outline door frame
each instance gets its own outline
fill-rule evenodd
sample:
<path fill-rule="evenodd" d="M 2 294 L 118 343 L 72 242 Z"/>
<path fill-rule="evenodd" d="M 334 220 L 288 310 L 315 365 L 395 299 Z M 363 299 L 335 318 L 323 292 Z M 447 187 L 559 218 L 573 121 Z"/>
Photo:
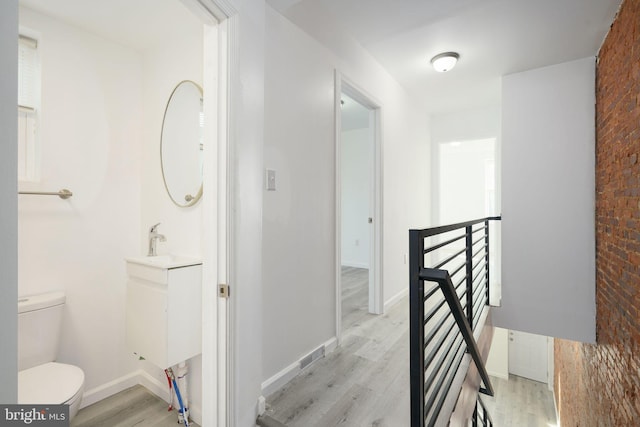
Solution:
<path fill-rule="evenodd" d="M 381 104 L 372 96 L 339 71 L 335 70 L 334 107 L 335 115 L 335 214 L 336 290 L 336 337 L 339 346 L 342 339 L 342 313 L 341 246 L 342 237 L 341 170 L 342 161 L 341 148 L 341 94 L 344 93 L 370 110 L 373 121 L 374 142 L 373 165 L 373 178 L 371 188 L 371 213 L 373 221 L 371 231 L 369 265 L 369 312 L 375 314 L 382 314 L 384 310 L 383 285 L 382 277 L 383 219 L 383 205 L 382 176 L 383 170 L 382 117 Z"/>
<path fill-rule="evenodd" d="M 233 307 L 227 299 L 218 296 L 218 284 L 229 284 L 230 270 L 229 250 L 233 237 L 229 224 L 230 208 L 229 152 L 234 143 L 231 124 L 234 116 L 231 102 L 232 96 L 236 91 L 234 85 L 234 76 L 238 75 L 238 52 L 236 48 L 238 41 L 238 13 L 228 0 L 181 0 L 184 5 L 203 21 L 204 29 L 203 51 L 204 133 L 204 141 L 212 141 L 216 149 L 204 150 L 203 175 L 203 238 L 202 328 L 202 425 L 235 426 L 233 393 L 234 351 L 229 339 L 233 334 Z"/>
<path fill-rule="evenodd" d="M 531 333 L 514 330 L 508 330 L 509 339 L 508 344 L 508 370 L 509 374 L 514 374 L 532 380 L 549 384 L 549 378 L 553 376 L 550 371 L 549 360 L 550 337 Z M 521 342 L 526 341 L 531 345 L 531 340 L 535 340 L 536 352 L 539 352 L 541 367 L 544 363 L 544 373 L 538 370 L 528 369 L 525 371 L 520 370 L 523 365 L 531 366 L 523 363 L 520 356 L 526 348 Z M 515 352 L 516 348 L 520 351 Z M 541 343 L 544 338 L 544 344 Z"/>

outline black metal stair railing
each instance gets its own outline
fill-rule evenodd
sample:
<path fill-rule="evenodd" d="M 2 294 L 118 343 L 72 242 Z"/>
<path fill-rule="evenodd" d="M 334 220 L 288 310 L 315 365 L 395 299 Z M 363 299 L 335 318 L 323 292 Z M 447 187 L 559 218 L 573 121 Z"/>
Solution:
<path fill-rule="evenodd" d="M 478 398 L 475 407 L 471 423 L 472 427 L 493 427 L 493 423 L 491 418 L 484 405 L 484 404 L 480 398 Z"/>
<path fill-rule="evenodd" d="M 411 389 L 411 427 L 435 426 L 465 354 L 470 354 L 477 368 L 484 386 L 482 392 L 493 396 L 492 387 L 473 334 L 485 306 L 489 304 L 490 263 L 489 240 L 489 222 L 501 217 L 490 217 L 467 222 L 420 230 L 410 230 L 410 367 Z"/>

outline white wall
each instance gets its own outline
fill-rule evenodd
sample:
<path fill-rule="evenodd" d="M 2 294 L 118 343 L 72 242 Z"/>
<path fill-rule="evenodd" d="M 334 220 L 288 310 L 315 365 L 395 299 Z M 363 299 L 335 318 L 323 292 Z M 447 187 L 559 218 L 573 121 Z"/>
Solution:
<path fill-rule="evenodd" d="M 342 210 L 342 242 L 341 249 L 342 265 L 369 269 L 370 227 L 366 219 L 370 216 L 370 196 L 371 168 L 374 144 L 372 134 L 368 128 L 343 131 L 341 137 L 342 155 L 341 160 L 342 200 L 341 204 Z"/>
<path fill-rule="evenodd" d="M 446 143 L 472 141 L 496 138 L 496 153 L 498 153 L 500 134 L 500 107 L 490 106 L 485 108 L 433 115 L 431 119 L 432 127 L 431 133 L 432 137 L 432 184 L 433 198 L 438 203 L 433 203 L 432 208 L 433 225 L 443 225 L 447 223 L 462 221 L 484 216 L 484 200 L 478 200 L 475 205 L 466 207 L 461 213 L 454 215 L 460 206 L 453 207 L 443 214 L 442 210 L 443 198 L 447 196 L 440 191 L 445 184 L 440 181 L 441 171 L 440 165 L 441 157 L 441 147 Z M 474 182 L 477 171 L 471 172 L 462 166 L 456 172 L 461 176 L 457 183 L 463 185 L 468 182 Z M 496 210 L 490 214 L 499 214 L 500 202 L 499 198 L 500 192 L 498 187 L 496 191 Z M 499 174 L 499 157 L 496 155 L 496 170 Z M 499 186 L 499 177 L 497 173 L 496 182 Z"/>
<path fill-rule="evenodd" d="M 500 132 L 501 114 L 501 110 L 499 106 L 486 106 L 488 107 L 432 115 L 431 130 L 432 138 L 434 143 L 492 138 L 499 136 Z"/>
<path fill-rule="evenodd" d="M 21 183 L 21 189 L 51 191 L 68 188 L 75 194 L 71 199 L 64 201 L 56 197 L 19 196 L 19 294 L 29 294 L 60 289 L 66 291 L 67 299 L 59 360 L 80 366 L 85 371 L 87 392 L 130 373 L 136 366 L 125 345 L 125 256 L 138 253 L 140 230 L 140 163 L 142 98 L 140 84 L 142 76 L 139 54 L 132 50 L 27 9 L 20 8 L 20 23 L 42 34 L 39 45 L 42 67 L 42 109 L 41 113 L 42 181 L 35 184 Z"/>
<path fill-rule="evenodd" d="M 331 40 L 324 39 L 331 51 L 267 6 L 265 113 L 265 153 L 264 166 L 277 171 L 278 190 L 264 193 L 263 230 L 263 379 L 267 380 L 318 346 L 334 337 L 336 330 L 335 274 L 336 270 L 335 213 L 334 72 L 335 68 L 376 100 L 382 108 L 383 150 L 383 287 L 386 301 L 408 289 L 408 266 L 402 261 L 408 249 L 408 229 L 429 224 L 429 137 L 428 116 L 365 50 L 348 40 L 340 40 L 338 46 L 331 45 Z"/>
<path fill-rule="evenodd" d="M 509 354 L 508 335 L 509 331 L 506 329 L 495 327 L 494 329 L 494 333 L 490 349 L 486 362 L 486 369 L 489 374 L 504 379 L 508 379 L 509 375 Z"/>
<path fill-rule="evenodd" d="M 595 337 L 595 229 L 594 221 L 595 199 L 595 60 L 591 57 L 503 77 L 502 162 L 503 166 L 502 225 L 503 268 L 502 273 L 502 307 L 494 311 L 494 323 L 498 326 L 532 333 L 594 343 Z"/>
<path fill-rule="evenodd" d="M 437 178 L 439 185 L 438 191 L 439 195 L 437 208 L 438 214 L 437 218 L 440 224 L 448 224 L 466 221 L 496 215 L 495 198 L 495 154 L 496 138 L 489 139 L 460 141 L 439 144 L 439 174 Z"/>
<path fill-rule="evenodd" d="M 17 196 L 16 192 L 17 182 L 17 124 L 16 120 L 17 90 L 17 68 L 16 43 L 18 31 L 18 0 L 0 2 L 0 62 L 2 69 L 2 77 L 0 81 L 0 127 L 3 131 L 0 135 L 0 196 L 3 200 L 0 204 L 0 274 L 0 286 L 4 296 L 0 300 L 0 343 L 0 403 L 17 403 L 17 315 L 18 278 L 17 263 Z"/>
<path fill-rule="evenodd" d="M 179 16 L 173 16 L 173 25 L 180 27 L 181 31 L 172 31 L 171 38 L 159 40 L 156 46 L 145 49 L 142 53 L 143 76 L 142 83 L 143 107 L 143 140 L 141 169 L 142 201 L 141 219 L 140 250 L 134 255 L 146 255 L 148 250 L 148 232 L 151 225 L 161 222 L 158 231 L 166 237 L 166 242 L 158 242 L 157 249 L 159 254 L 170 253 L 187 255 L 198 257 L 202 256 L 202 203 L 198 203 L 191 207 L 179 207 L 172 202 L 164 186 L 161 164 L 160 151 L 161 134 L 163 119 L 169 97 L 177 84 L 184 80 L 192 80 L 202 88 L 203 58 L 203 26 L 194 14 L 185 9 L 184 14 Z"/>

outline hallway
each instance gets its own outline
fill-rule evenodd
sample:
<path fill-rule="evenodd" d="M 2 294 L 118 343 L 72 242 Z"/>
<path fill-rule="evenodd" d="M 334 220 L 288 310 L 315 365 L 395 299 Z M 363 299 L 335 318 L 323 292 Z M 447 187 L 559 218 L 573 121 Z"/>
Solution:
<path fill-rule="evenodd" d="M 351 319 L 352 327 L 344 330 L 342 345 L 296 377 L 289 383 L 267 398 L 267 414 L 289 427 L 371 426 L 384 427 L 409 426 L 409 392 L 408 347 L 409 337 L 408 306 L 406 298 L 383 315 L 377 316 L 366 313 L 366 292 L 364 292 L 364 313 L 358 309 L 344 319 Z"/>
<path fill-rule="evenodd" d="M 297 377 L 267 398 L 267 415 L 289 427 L 321 427 L 350 426 L 401 427 L 410 425 L 409 406 L 409 335 L 408 298 L 404 298 L 384 315 L 377 316 L 367 313 L 367 270 L 348 267 L 343 267 L 343 340 L 342 345 L 301 373 Z M 555 422 L 553 395 L 544 384 L 513 376 L 508 381 L 492 377 L 496 393 L 495 397 L 482 396 L 496 426 L 514 426 L 553 427 Z"/>

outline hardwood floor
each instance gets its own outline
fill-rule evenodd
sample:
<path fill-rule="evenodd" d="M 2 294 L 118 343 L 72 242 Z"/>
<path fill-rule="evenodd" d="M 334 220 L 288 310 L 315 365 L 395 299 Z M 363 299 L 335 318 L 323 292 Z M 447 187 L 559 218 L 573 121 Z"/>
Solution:
<path fill-rule="evenodd" d="M 408 300 L 404 299 L 383 315 L 377 316 L 367 313 L 367 290 L 355 283 L 361 282 L 367 270 L 343 268 L 343 341 L 341 346 L 308 368 L 279 390 L 267 397 L 267 415 L 288 427 L 406 427 L 410 426 L 409 405 L 409 343 Z M 556 425 L 552 394 L 544 384 L 513 376 L 509 381 L 493 378 L 496 397 L 482 396 L 496 427 L 548 427 Z"/>
<path fill-rule="evenodd" d="M 174 427 L 178 426 L 176 409 L 169 411 L 167 403 L 150 392 L 142 386 L 135 386 L 80 410 L 77 415 L 71 423 L 71 427 Z M 196 423 L 190 422 L 189 426 L 198 427 Z"/>

